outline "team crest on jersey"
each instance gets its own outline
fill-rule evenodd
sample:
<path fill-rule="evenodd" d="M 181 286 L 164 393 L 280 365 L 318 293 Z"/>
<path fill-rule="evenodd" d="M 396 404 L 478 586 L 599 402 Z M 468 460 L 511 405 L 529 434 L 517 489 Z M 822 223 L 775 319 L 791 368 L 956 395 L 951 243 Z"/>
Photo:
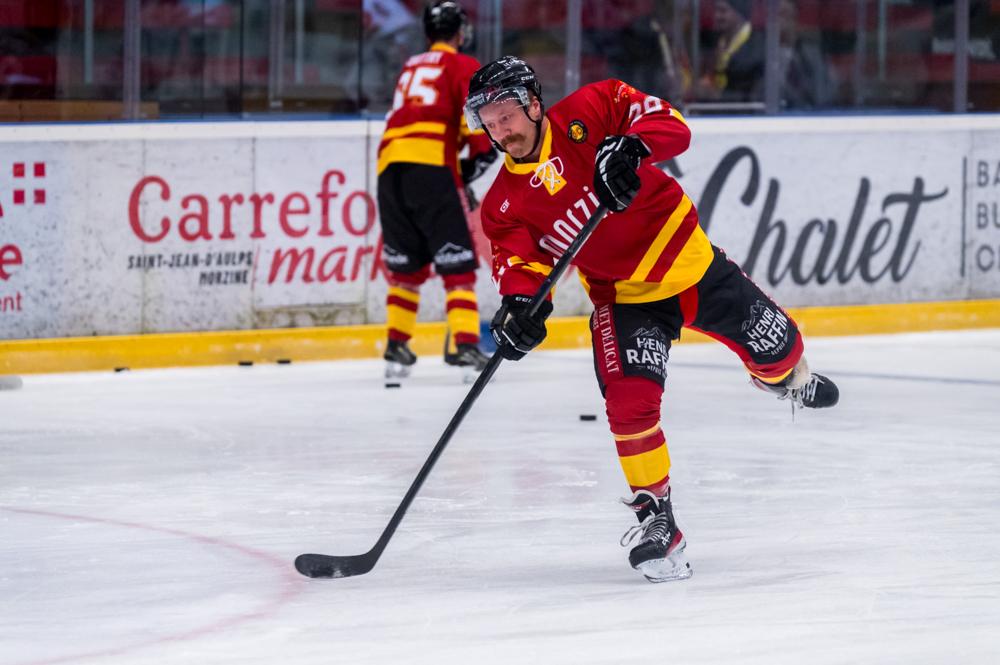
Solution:
<path fill-rule="evenodd" d="M 569 139 L 576 143 L 582 143 L 587 140 L 588 132 L 586 125 L 581 120 L 573 120 L 568 127 L 568 135 Z"/>
<path fill-rule="evenodd" d="M 550 195 L 555 195 L 566 185 L 567 181 L 562 176 L 564 168 L 563 163 L 560 157 L 556 157 L 538 165 L 530 181 L 530 185 L 534 188 L 544 186 Z"/>

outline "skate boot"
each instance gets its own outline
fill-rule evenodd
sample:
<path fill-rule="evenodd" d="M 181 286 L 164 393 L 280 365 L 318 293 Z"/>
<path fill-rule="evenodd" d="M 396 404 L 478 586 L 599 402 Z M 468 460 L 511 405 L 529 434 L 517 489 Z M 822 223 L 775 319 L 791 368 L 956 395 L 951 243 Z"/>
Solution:
<path fill-rule="evenodd" d="M 383 356 L 386 361 L 385 378 L 404 378 L 409 376 L 412 366 L 417 362 L 417 357 L 408 346 L 406 342 L 390 339 Z"/>
<path fill-rule="evenodd" d="M 485 354 L 474 344 L 459 344 L 455 353 L 445 353 L 444 359 L 447 365 L 462 367 L 469 367 L 474 368 L 476 372 L 481 372 L 485 367 L 488 362 L 490 357 Z"/>
<path fill-rule="evenodd" d="M 779 400 L 790 400 L 794 412 L 795 405 L 801 408 L 828 408 L 836 405 L 839 400 L 839 390 L 834 382 L 826 376 L 810 372 L 804 358 L 802 358 L 788 377 L 781 382 L 776 384 L 767 383 L 755 377 L 751 377 L 752 384 L 762 390 L 777 396 Z"/>
<path fill-rule="evenodd" d="M 683 552 L 686 546 L 686 542 L 674 519 L 668 488 L 666 496 L 658 497 L 646 490 L 638 490 L 632 498 L 623 500 L 636 514 L 639 524 L 630 528 L 621 538 L 621 546 L 627 546 L 639 535 L 639 543 L 629 551 L 629 562 L 632 567 L 641 572 L 650 582 L 662 582 L 687 579 L 694 573 Z"/>
<path fill-rule="evenodd" d="M 446 349 L 444 355 L 445 364 L 461 368 L 463 383 L 471 383 L 475 381 L 478 375 L 486 366 L 490 357 L 485 354 L 474 344 L 458 344 L 455 352 L 451 353 Z"/>

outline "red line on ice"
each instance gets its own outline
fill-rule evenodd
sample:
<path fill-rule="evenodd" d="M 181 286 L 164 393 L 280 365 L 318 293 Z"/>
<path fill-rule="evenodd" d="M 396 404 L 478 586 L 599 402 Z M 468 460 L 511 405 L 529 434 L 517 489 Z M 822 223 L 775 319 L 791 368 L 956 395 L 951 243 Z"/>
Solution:
<path fill-rule="evenodd" d="M 262 607 L 256 610 L 225 618 L 207 625 L 130 644 L 96 651 L 79 653 L 23 662 L 17 665 L 52 665 L 79 660 L 119 655 L 158 645 L 185 641 L 230 629 L 235 626 L 272 615 L 306 588 L 306 581 L 294 572 L 290 564 L 277 556 L 216 537 L 206 536 L 169 528 L 125 521 L 32 509 L 0 507 L 2 511 L 73 521 L 81 521 L 142 530 L 171 535 L 205 545 L 232 550 L 265 563 L 279 572 L 280 592 Z"/>

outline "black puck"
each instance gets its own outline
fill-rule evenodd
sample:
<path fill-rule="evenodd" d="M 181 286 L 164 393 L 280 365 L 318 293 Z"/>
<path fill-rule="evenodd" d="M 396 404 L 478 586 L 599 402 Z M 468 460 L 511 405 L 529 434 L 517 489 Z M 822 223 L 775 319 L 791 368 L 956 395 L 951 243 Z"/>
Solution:
<path fill-rule="evenodd" d="M 291 359 L 290 359 L 280 358 L 282 359 L 277 359 L 277 364 L 291 364 Z"/>
<path fill-rule="evenodd" d="M 596 421 L 598 417 L 594 414 L 579 414 L 579 421 Z"/>
<path fill-rule="evenodd" d="M 238 365 L 242 367 L 248 367 L 253 365 L 253 361 L 238 361 Z"/>
<path fill-rule="evenodd" d="M 385 384 L 385 388 L 399 388 L 401 387 L 401 383 L 395 382 L 386 382 Z"/>

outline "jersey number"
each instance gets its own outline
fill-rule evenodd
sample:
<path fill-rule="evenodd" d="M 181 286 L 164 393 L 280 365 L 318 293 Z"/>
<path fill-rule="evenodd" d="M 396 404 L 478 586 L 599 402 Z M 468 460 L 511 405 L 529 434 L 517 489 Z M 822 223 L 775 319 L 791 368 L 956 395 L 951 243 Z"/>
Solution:
<path fill-rule="evenodd" d="M 392 111 L 398 110 L 407 102 L 412 100 L 421 105 L 429 106 L 437 102 L 439 94 L 433 84 L 443 72 L 443 68 L 438 66 L 421 66 L 411 70 L 405 70 L 401 75 L 395 92 Z"/>
<path fill-rule="evenodd" d="M 646 114 L 663 110 L 663 103 L 661 99 L 651 96 L 647 96 L 641 105 L 638 101 L 630 105 L 629 112 L 629 125 L 633 124 Z"/>

